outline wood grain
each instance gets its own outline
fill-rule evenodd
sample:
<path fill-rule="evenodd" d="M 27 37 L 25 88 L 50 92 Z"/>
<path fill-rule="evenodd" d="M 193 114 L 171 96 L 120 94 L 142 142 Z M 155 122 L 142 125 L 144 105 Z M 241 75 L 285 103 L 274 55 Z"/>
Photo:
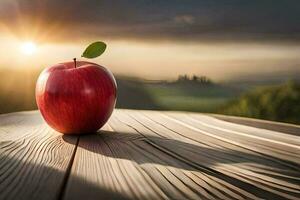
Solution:
<path fill-rule="evenodd" d="M 77 138 L 73 137 L 67 138 L 68 142 L 63 141 L 62 135 L 52 130 L 45 125 L 38 112 L 23 112 L 12 114 L 0 115 L 0 199 L 48 199 L 58 199 L 65 179 L 72 155 L 75 150 L 75 146 Z"/>
<path fill-rule="evenodd" d="M 290 124 L 286 123 L 269 121 L 265 120 L 248 118 L 242 117 L 230 116 L 214 114 L 211 114 L 211 116 L 221 120 L 234 123 L 248 125 L 246 126 L 251 126 L 263 129 L 271 130 L 279 132 L 286 133 L 294 135 L 300 136 L 300 126 L 298 125 Z"/>
<path fill-rule="evenodd" d="M 26 112 L 0 115 L 0 199 L 135 199 L 300 199 L 300 138 L 296 126 L 285 124 L 283 129 L 267 130 L 260 121 L 259 127 L 245 123 L 238 124 L 222 120 L 209 115 L 191 113 L 130 110 L 120 110 L 116 109 L 109 121 L 97 134 L 82 135 L 78 137 L 64 136 L 48 128 L 42 120 L 38 112 Z"/>
<path fill-rule="evenodd" d="M 96 134 L 85 136 L 81 136 L 79 142 L 69 181 L 66 188 L 65 199 L 95 198 L 116 199 L 300 199 L 300 161 L 299 157 L 300 141 L 298 136 L 240 125 L 225 122 L 206 115 L 170 112 L 116 110 L 104 129 Z M 83 181 L 78 181 L 78 176 Z"/>

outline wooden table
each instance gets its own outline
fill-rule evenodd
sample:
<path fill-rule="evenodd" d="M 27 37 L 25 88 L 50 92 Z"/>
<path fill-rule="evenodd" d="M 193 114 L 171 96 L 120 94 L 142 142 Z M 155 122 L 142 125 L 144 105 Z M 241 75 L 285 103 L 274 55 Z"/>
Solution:
<path fill-rule="evenodd" d="M 39 199 L 186 199 L 300 199 L 300 126 L 274 124 L 280 130 L 286 130 L 286 133 L 232 123 L 232 117 L 228 122 L 221 120 L 222 116 L 213 117 L 209 115 L 178 112 L 141 111 L 127 110 L 115 110 L 108 123 L 96 134 L 77 136 L 66 136 L 52 130 L 43 121 L 38 111 L 24 112 L 0 115 L 0 199 Z M 261 121 L 251 121 L 253 125 L 262 123 Z"/>

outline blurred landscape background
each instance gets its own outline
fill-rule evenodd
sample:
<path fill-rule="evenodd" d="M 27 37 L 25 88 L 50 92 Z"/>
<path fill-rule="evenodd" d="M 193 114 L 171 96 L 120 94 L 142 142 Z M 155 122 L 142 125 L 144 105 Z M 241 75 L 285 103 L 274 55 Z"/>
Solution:
<path fill-rule="evenodd" d="M 271 81 L 254 82 L 244 81 L 220 82 L 215 82 L 204 76 L 196 76 L 180 75 L 177 80 L 167 81 L 166 80 L 154 81 L 146 80 L 134 77 L 116 76 L 118 87 L 118 91 L 117 108 L 138 109 L 167 110 L 174 110 L 222 114 L 264 119 L 289 123 L 300 124 L 300 86 L 299 82 L 296 78 L 286 81 L 275 80 Z M 26 110 L 30 110 L 37 109 L 34 94 L 36 81 L 40 71 L 35 71 L 21 70 L 15 71 L 11 70 L 3 71 L 0 71 L 1 80 L 0 86 L 0 113 L 5 113 Z"/>
<path fill-rule="evenodd" d="M 46 67 L 61 62 L 71 61 L 75 56 L 79 59 L 82 52 L 89 43 L 98 40 L 105 41 L 108 45 L 107 51 L 101 57 L 91 61 L 109 68 L 115 75 L 118 86 L 117 108 L 167 110 L 172 110 L 224 114 L 300 124 L 300 2 L 295 0 L 277 1 L 260 0 L 246 1 L 232 0 L 224 2 L 207 0 L 203 1 L 188 0 L 183 2 L 178 0 L 153 1 L 148 0 L 138 1 L 133 0 L 103 1 L 90 0 L 90 1 L 77 0 L 70 2 L 54 0 L 2 0 L 0 6 L 0 113 L 37 109 L 34 96 L 35 84 L 39 73 Z"/>

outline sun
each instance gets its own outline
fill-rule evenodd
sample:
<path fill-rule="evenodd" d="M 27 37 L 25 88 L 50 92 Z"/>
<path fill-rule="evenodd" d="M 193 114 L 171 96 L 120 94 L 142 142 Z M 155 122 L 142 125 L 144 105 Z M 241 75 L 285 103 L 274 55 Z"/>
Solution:
<path fill-rule="evenodd" d="M 22 43 L 20 47 L 20 51 L 24 54 L 26 55 L 30 55 L 34 54 L 37 50 L 37 47 L 35 43 L 31 41 L 27 41 L 27 42 Z"/>

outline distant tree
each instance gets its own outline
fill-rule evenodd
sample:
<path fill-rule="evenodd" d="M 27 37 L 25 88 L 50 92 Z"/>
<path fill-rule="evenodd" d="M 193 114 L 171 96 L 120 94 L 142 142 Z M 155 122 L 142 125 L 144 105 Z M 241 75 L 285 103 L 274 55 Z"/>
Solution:
<path fill-rule="evenodd" d="M 199 78 L 198 76 L 194 75 L 192 77 L 192 81 L 197 82 L 198 82 Z"/>
<path fill-rule="evenodd" d="M 222 108 L 221 113 L 232 115 L 242 116 L 256 118 L 278 121 L 300 124 L 300 85 L 293 81 L 290 81 L 285 84 L 278 86 L 274 86 L 255 90 L 242 96 L 238 99 L 232 102 L 223 109 Z"/>
<path fill-rule="evenodd" d="M 195 82 L 205 84 L 211 84 L 212 82 L 209 78 L 205 76 L 201 76 L 193 75 L 191 77 L 186 74 L 184 75 L 179 75 L 177 81 L 180 82 Z"/>
<path fill-rule="evenodd" d="M 189 76 L 185 74 L 186 75 L 179 75 L 177 82 L 178 81 L 182 82 L 185 81 L 189 81 Z"/>
<path fill-rule="evenodd" d="M 210 79 L 205 76 L 200 76 L 199 78 L 198 76 L 198 81 L 204 84 L 210 84 L 211 83 Z"/>

